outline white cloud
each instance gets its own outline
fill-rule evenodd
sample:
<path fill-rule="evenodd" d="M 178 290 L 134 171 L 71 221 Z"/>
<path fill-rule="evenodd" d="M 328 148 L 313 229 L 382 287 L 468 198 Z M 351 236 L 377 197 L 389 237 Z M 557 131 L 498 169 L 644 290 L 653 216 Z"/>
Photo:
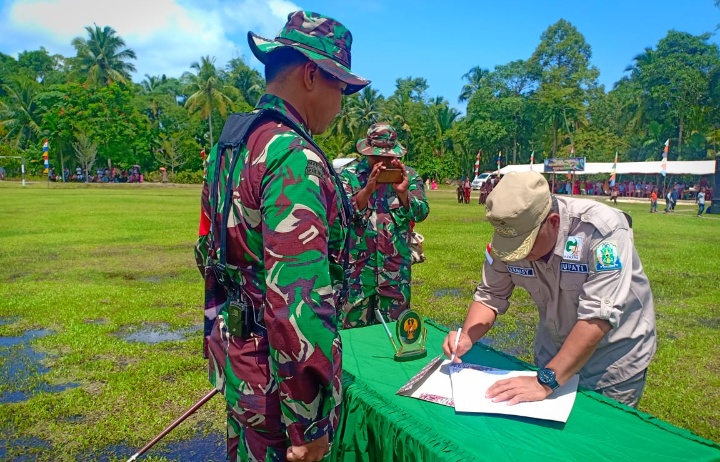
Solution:
<path fill-rule="evenodd" d="M 286 20 L 288 13 L 301 8 L 286 0 L 123 0 L 12 0 L 7 2 L 0 23 L 0 51 L 13 55 L 24 50 L 33 50 L 43 46 L 50 52 L 72 57 L 75 52 L 71 45 L 73 37 L 87 37 L 84 27 L 95 24 L 112 26 L 126 42 L 126 46 L 136 52 L 138 59 L 133 62 L 138 72 L 132 77 L 137 81 L 143 80 L 145 74 L 154 75 L 164 74 L 177 77 L 189 69 L 190 64 L 207 55 L 216 57 L 216 64 L 222 66 L 236 54 L 251 58 L 245 36 L 248 30 L 273 38 Z"/>

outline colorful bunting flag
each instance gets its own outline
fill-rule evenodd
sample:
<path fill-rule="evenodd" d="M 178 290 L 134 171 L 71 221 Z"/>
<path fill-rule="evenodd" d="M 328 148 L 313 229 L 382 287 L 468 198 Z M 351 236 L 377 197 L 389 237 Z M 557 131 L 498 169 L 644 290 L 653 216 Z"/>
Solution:
<path fill-rule="evenodd" d="M 49 172 L 49 149 L 48 142 L 47 138 L 44 142 L 42 150 L 43 151 L 44 169 L 44 174 L 48 174 Z"/>
<path fill-rule="evenodd" d="M 500 150 L 497 159 L 497 168 L 498 174 L 501 167 L 501 158 L 502 154 Z"/>
<path fill-rule="evenodd" d="M 482 150 L 479 150 L 476 157 L 475 168 L 475 176 L 476 178 L 479 174 L 480 164 L 481 158 L 481 154 Z"/>
<path fill-rule="evenodd" d="M 530 168 L 531 172 L 533 170 L 534 158 L 534 149 L 531 153 L 530 160 Z"/>
<path fill-rule="evenodd" d="M 616 150 L 614 162 L 612 167 L 610 179 L 610 186 L 613 187 L 615 186 L 616 178 L 616 171 L 618 160 L 618 153 Z"/>
<path fill-rule="evenodd" d="M 665 143 L 663 153 L 661 167 L 661 173 L 664 178 L 666 175 L 667 165 L 667 161 L 669 149 L 670 140 L 668 138 Z"/>

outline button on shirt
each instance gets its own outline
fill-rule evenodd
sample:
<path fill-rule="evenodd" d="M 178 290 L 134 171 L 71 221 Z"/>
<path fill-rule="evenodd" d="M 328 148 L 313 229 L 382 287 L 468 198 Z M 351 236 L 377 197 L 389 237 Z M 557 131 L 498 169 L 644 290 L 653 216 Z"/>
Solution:
<path fill-rule="evenodd" d="M 633 233 L 623 212 L 592 200 L 557 197 L 560 219 L 560 228 L 555 250 L 547 262 L 522 260 L 515 262 L 503 262 L 496 258 L 485 262 L 481 282 L 476 289 L 474 300 L 484 304 L 500 314 L 504 314 L 509 306 L 508 299 L 516 286 L 524 288 L 531 296 L 539 309 L 539 323 L 534 340 L 535 365 L 544 368 L 559 351 L 577 320 L 601 319 L 608 321 L 612 328 L 604 337 L 591 357 L 580 371 L 580 385 L 590 388 L 597 389 L 623 382 L 647 368 L 656 348 L 656 338 L 654 305 L 649 283 L 634 245 Z"/>

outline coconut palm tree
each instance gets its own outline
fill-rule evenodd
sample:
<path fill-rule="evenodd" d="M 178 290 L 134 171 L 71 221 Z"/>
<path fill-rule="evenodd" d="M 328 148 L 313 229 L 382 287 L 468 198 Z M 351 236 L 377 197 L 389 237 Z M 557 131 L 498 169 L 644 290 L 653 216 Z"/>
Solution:
<path fill-rule="evenodd" d="M 355 114 L 358 119 L 360 132 L 361 131 L 365 130 L 378 121 L 384 101 L 384 98 L 380 95 L 378 91 L 367 85 L 360 93 L 355 105 Z"/>
<path fill-rule="evenodd" d="M 135 72 L 135 66 L 127 60 L 136 59 L 136 53 L 131 49 L 125 47 L 125 41 L 120 37 L 116 35 L 116 31 L 111 26 L 100 27 L 96 25 L 93 27 L 89 26 L 85 28 L 88 33 L 88 38 L 77 37 L 73 39 L 72 44 L 78 52 L 74 60 L 74 66 L 77 73 L 84 77 L 85 81 L 97 86 L 103 86 L 113 82 L 119 82 L 127 84 L 130 79 L 130 72 Z"/>
<path fill-rule="evenodd" d="M 226 67 L 227 72 L 230 80 L 241 93 L 244 99 L 248 104 L 252 105 L 256 104 L 265 91 L 265 83 L 263 78 L 259 72 L 249 67 L 241 57 L 237 57 L 230 60 Z"/>
<path fill-rule="evenodd" d="M 214 146 L 212 122 L 212 112 L 216 109 L 223 116 L 227 115 L 228 109 L 232 109 L 233 103 L 231 96 L 241 97 L 240 92 L 237 88 L 227 85 L 223 81 L 223 73 L 215 67 L 215 57 L 204 56 L 199 63 L 194 61 L 190 66 L 197 73 L 185 72 L 182 77 L 187 83 L 187 91 L 191 94 L 186 101 L 185 106 L 189 111 L 194 112 L 200 111 L 201 117 L 209 119 L 210 147 Z"/>
<path fill-rule="evenodd" d="M 461 115 L 457 109 L 449 107 L 449 102 L 440 97 L 436 97 L 432 102 L 428 109 L 431 117 L 432 125 L 433 150 L 436 156 L 444 159 L 445 153 L 452 150 L 452 142 L 448 134 L 455 121 Z"/>
<path fill-rule="evenodd" d="M 32 143 L 36 142 L 41 131 L 40 126 L 42 115 L 42 110 L 37 98 L 39 94 L 40 85 L 35 80 L 24 78 L 17 78 L 10 83 L 1 85 L 7 96 L 8 105 L 0 101 L 0 125 L 5 133 L 5 139 L 10 140 L 15 147 L 25 149 Z"/>
<path fill-rule="evenodd" d="M 469 82 L 463 86 L 460 94 L 458 100 L 461 103 L 469 101 L 473 94 L 481 87 L 483 80 L 490 75 L 490 71 L 477 66 L 475 66 L 461 77 Z"/>

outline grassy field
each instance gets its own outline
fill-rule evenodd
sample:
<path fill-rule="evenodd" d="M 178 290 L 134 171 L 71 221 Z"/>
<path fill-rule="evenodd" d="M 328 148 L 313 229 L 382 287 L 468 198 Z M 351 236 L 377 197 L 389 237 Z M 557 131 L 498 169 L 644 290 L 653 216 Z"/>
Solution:
<path fill-rule="evenodd" d="M 111 447 L 123 461 L 209 390 L 198 330 L 202 317 L 202 283 L 192 255 L 199 213 L 199 187 L 136 185 L 59 185 L 33 184 L 25 188 L 6 182 L 0 184 L 0 337 L 22 336 L 26 331 L 47 329 L 31 341 L 32 348 L 45 354 L 42 364 L 50 370 L 45 375 L 31 372 L 21 381 L 0 377 L 0 395 L 72 384 L 59 393 L 35 392 L 27 401 L 0 404 L 0 442 L 10 443 L 5 456 L 12 459 L 22 453 L 34 460 L 91 460 L 93 452 Z M 647 388 L 640 409 L 715 441 L 720 441 L 720 355 L 716 352 L 720 333 L 720 218 L 695 219 L 693 205 L 679 206 L 676 214 L 649 214 L 647 204 L 620 203 L 619 207 L 633 215 L 637 247 L 652 285 L 658 320 L 659 349 L 649 371 Z M 456 327 L 462 321 L 480 274 L 484 248 L 492 232 L 474 195 L 471 205 L 456 204 L 454 190 L 429 191 L 431 214 L 417 229 L 425 236 L 427 262 L 414 267 L 413 305 L 420 312 L 444 324 Z M 500 318 L 487 341 L 495 347 L 531 362 L 530 346 L 537 313 L 527 294 L 517 290 L 509 314 Z M 207 432 L 223 433 L 223 401 L 217 397 L 166 438 L 173 442 Z M 190 330 L 187 339 L 150 344 L 127 341 L 123 336 L 145 327 Z M 0 366 L 12 359 L 13 347 L 0 348 Z"/>

